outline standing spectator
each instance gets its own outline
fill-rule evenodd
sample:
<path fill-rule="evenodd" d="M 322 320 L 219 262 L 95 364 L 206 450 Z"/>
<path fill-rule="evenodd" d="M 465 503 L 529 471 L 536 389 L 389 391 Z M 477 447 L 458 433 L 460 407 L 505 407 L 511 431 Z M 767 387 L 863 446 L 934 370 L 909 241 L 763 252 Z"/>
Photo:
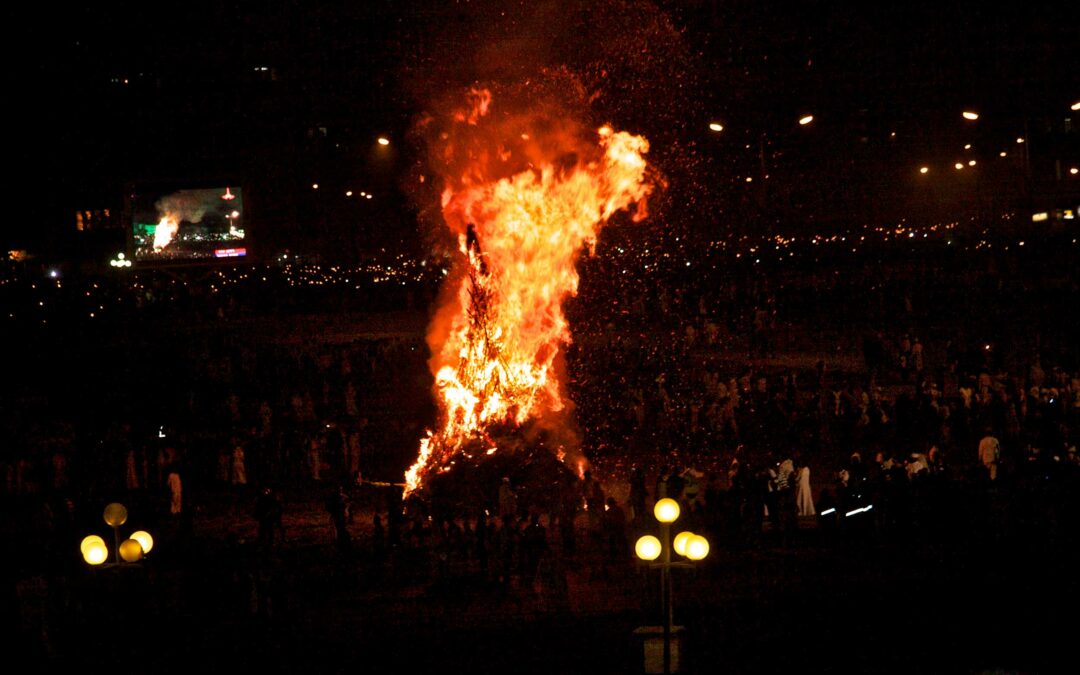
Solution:
<path fill-rule="evenodd" d="M 703 498 L 702 491 L 702 483 L 705 476 L 702 472 L 692 467 L 688 466 L 682 471 L 680 475 L 683 485 L 681 492 L 682 500 L 687 507 L 700 506 L 700 499 Z"/>
<path fill-rule="evenodd" d="M 629 500 L 631 512 L 630 515 L 631 522 L 639 524 L 645 516 L 645 506 L 647 498 L 647 491 L 644 473 L 640 467 L 636 466 L 632 469 L 630 480 L 630 491 Z"/>
<path fill-rule="evenodd" d="M 308 440 L 307 456 L 310 475 L 313 481 L 317 482 L 321 480 L 322 456 L 322 450 L 323 440 L 320 434 L 316 433 L 311 433 Z"/>
<path fill-rule="evenodd" d="M 506 588 L 512 584 L 513 576 L 513 562 L 517 546 L 517 530 L 513 527 L 511 514 L 501 514 L 501 526 L 495 533 L 495 581 Z"/>
<path fill-rule="evenodd" d="M 572 554 L 576 549 L 576 527 L 575 523 L 578 510 L 581 505 L 581 499 L 576 483 L 562 482 L 557 496 L 558 500 L 557 506 L 559 535 L 563 553 Z"/>
<path fill-rule="evenodd" d="M 234 445 L 232 453 L 231 476 L 231 483 L 236 486 L 241 486 L 246 484 L 245 452 L 242 443 L 234 439 Z"/>
<path fill-rule="evenodd" d="M 362 433 L 367 424 L 366 417 L 358 421 L 355 428 L 348 434 L 347 449 L 347 470 L 349 477 L 358 484 L 361 482 L 361 458 L 363 442 Z"/>
<path fill-rule="evenodd" d="M 230 444 L 232 448 L 224 447 L 218 452 L 217 477 L 221 484 L 229 484 L 231 481 L 231 469 L 233 453 L 232 447 L 235 448 L 236 442 L 235 437 Z"/>
<path fill-rule="evenodd" d="M 1000 444 L 997 438 L 993 436 L 993 429 L 987 426 L 984 430 L 984 436 L 980 441 L 978 448 L 978 454 L 979 460 L 985 472 L 990 481 L 995 481 L 997 476 L 997 469 L 1000 459 Z"/>
<path fill-rule="evenodd" d="M 137 490 L 139 487 L 139 472 L 137 466 L 137 460 L 136 451 L 133 446 L 129 446 L 126 453 L 125 462 L 125 485 L 128 490 Z"/>
<path fill-rule="evenodd" d="M 530 515 L 528 525 L 522 530 L 521 541 L 522 586 L 529 590 L 534 590 L 540 561 L 548 550 L 547 533 L 546 528 L 540 523 L 540 514 L 533 511 Z"/>
<path fill-rule="evenodd" d="M 339 555 L 343 558 L 347 558 L 351 551 L 351 538 L 347 528 L 350 504 L 348 496 L 343 485 L 339 485 L 330 492 L 326 501 L 326 507 L 331 519 L 335 534 L 335 542 Z"/>
<path fill-rule="evenodd" d="M 498 515 L 501 517 L 513 517 L 517 511 L 517 503 L 516 496 L 510 482 L 509 477 L 503 477 L 498 490 Z"/>
<path fill-rule="evenodd" d="M 167 479 L 167 484 L 170 495 L 170 515 L 178 517 L 182 514 L 182 482 L 178 467 L 174 464 L 170 467 Z"/>
<path fill-rule="evenodd" d="M 273 489 L 266 486 L 260 493 L 256 501 L 254 514 L 258 525 L 258 540 L 260 549 L 264 552 L 268 553 L 273 550 L 277 532 L 283 533 L 282 514 L 282 505 Z"/>
<path fill-rule="evenodd" d="M 810 482 L 810 468 L 800 461 L 801 466 L 797 469 L 797 484 L 796 503 L 798 515 L 802 517 L 812 516 L 816 515 Z"/>
<path fill-rule="evenodd" d="M 625 558 L 627 552 L 626 521 L 625 512 L 614 498 L 608 496 L 605 507 L 605 520 L 604 524 L 607 543 L 607 553 L 611 560 L 616 562 Z"/>
<path fill-rule="evenodd" d="M 156 459 L 156 478 L 157 482 L 155 487 L 159 488 L 166 485 L 169 468 L 175 460 L 176 456 L 175 448 L 170 444 L 161 444 L 158 448 Z"/>
<path fill-rule="evenodd" d="M 796 527 L 795 519 L 797 511 L 796 503 L 795 474 L 794 463 L 792 459 L 786 457 L 777 467 L 774 483 L 775 496 L 774 503 L 776 510 L 774 521 L 779 527 L 782 543 L 786 543 Z"/>
<path fill-rule="evenodd" d="M 914 371 L 916 384 L 920 381 L 924 369 L 923 346 L 918 337 L 915 337 L 911 347 L 911 364 Z"/>
<path fill-rule="evenodd" d="M 375 513 L 373 519 L 372 549 L 375 563 L 380 563 L 384 560 L 386 547 L 386 533 L 380 513 Z"/>

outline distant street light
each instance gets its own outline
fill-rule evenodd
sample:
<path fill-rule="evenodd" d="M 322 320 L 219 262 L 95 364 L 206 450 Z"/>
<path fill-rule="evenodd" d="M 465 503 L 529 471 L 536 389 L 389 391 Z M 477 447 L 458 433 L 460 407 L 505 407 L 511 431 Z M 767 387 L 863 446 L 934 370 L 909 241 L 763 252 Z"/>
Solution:
<path fill-rule="evenodd" d="M 965 120 L 974 121 L 979 119 L 979 114 L 975 112 L 971 111 L 964 111 L 962 114 Z"/>
<path fill-rule="evenodd" d="M 925 166 L 919 168 L 920 175 L 921 174 L 927 174 L 929 171 L 929 167 Z"/>
<path fill-rule="evenodd" d="M 1080 101 L 1079 101 L 1075 103 L 1073 103 L 1070 107 L 1070 109 L 1074 111 L 1080 111 Z"/>
<path fill-rule="evenodd" d="M 681 532 L 672 540 L 669 526 L 679 518 L 681 510 L 678 502 L 670 498 L 664 498 L 657 501 L 654 507 L 654 515 L 660 524 L 661 538 L 650 535 L 640 536 L 635 545 L 635 553 L 641 559 L 647 562 L 652 562 L 662 555 L 662 560 L 650 566 L 661 568 L 661 599 L 663 619 L 663 673 L 667 674 L 672 672 L 672 652 L 671 648 L 672 620 L 671 586 L 670 571 L 671 567 L 691 567 L 690 563 L 671 561 L 671 550 L 692 561 L 704 560 L 709 551 L 709 542 L 703 537 L 688 531 Z"/>
<path fill-rule="evenodd" d="M 805 115 L 799 119 L 798 124 L 804 126 L 811 123 L 814 119 L 814 115 Z"/>
<path fill-rule="evenodd" d="M 709 129 L 715 132 L 719 132 L 723 130 L 724 127 L 718 123 L 714 122 L 709 124 Z"/>
<path fill-rule="evenodd" d="M 384 137 L 379 137 L 377 140 L 378 144 L 382 146 L 387 146 L 390 144 L 390 140 L 388 138 Z"/>

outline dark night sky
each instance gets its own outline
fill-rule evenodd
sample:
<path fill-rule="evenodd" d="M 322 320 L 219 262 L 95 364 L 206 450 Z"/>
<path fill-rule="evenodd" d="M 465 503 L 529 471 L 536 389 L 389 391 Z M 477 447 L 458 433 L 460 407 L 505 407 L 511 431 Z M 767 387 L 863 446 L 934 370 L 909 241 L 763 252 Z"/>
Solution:
<path fill-rule="evenodd" d="M 404 140 L 412 117 L 430 103 L 431 91 L 466 84 L 472 79 L 524 78 L 540 66 L 566 65 L 605 93 L 597 100 L 598 115 L 640 130 L 672 148 L 666 161 L 682 164 L 696 191 L 714 191 L 712 204 L 724 204 L 731 191 L 711 188 L 744 170 L 744 140 L 767 133 L 781 149 L 793 118 L 812 111 L 821 127 L 814 152 L 844 158 L 861 142 L 874 151 L 875 160 L 909 163 L 951 145 L 963 132 L 960 109 L 979 109 L 981 139 L 994 142 L 1015 135 L 1025 122 L 1049 114 L 1068 116 L 1068 105 L 1080 99 L 1080 3 L 1064 1 L 979 3 L 954 0 L 877 3 L 840 1 L 524 2 L 253 2 L 241 2 L 116 2 L 66 9 L 41 5 L 5 8 L 8 107 L 13 108 L 9 215 L 0 222 L 0 245 L 31 245 L 72 229 L 72 211 L 115 203 L 119 185 L 128 180 L 259 173 L 264 193 L 287 196 L 318 174 L 392 190 L 410 160 L 410 147 L 396 142 L 393 161 L 371 155 L 371 141 L 381 133 Z M 300 202 L 275 225 L 303 234 L 293 222 L 306 207 Z M 712 119 L 723 119 L 729 136 L 718 144 L 705 128 Z M 404 198 L 388 207 L 409 227 Z M 902 140 L 887 148 L 881 140 L 894 131 Z"/>

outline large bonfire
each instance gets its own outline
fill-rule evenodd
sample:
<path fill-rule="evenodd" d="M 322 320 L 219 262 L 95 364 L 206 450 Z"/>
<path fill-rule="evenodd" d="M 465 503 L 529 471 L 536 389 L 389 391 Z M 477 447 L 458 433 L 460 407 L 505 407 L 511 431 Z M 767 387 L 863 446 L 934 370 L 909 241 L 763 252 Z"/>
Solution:
<path fill-rule="evenodd" d="M 457 240 L 459 253 L 443 293 L 444 302 L 428 330 L 438 410 L 438 425 L 421 440 L 418 459 L 405 474 L 406 496 L 421 488 L 431 473 L 448 471 L 463 457 L 497 453 L 510 433 L 534 421 L 560 417 L 567 405 L 558 374 L 558 357 L 571 338 L 561 303 L 578 290 L 577 258 L 584 250 L 592 253 L 600 228 L 617 213 L 634 207 L 633 219 L 645 218 L 644 201 L 651 189 L 646 177 L 647 139 L 605 126 L 590 129 L 573 122 L 502 110 L 487 89 L 472 88 L 465 104 L 443 121 L 428 119 L 427 125 L 440 124 L 436 169 L 442 176 L 441 217 Z M 561 458 L 571 448 L 551 448 Z"/>

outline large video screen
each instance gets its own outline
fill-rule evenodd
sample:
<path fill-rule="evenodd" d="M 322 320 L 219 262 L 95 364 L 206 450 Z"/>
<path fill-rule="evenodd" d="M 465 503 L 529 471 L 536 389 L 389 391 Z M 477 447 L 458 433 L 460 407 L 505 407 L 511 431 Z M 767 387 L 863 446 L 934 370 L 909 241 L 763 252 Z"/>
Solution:
<path fill-rule="evenodd" d="M 176 262 L 240 257 L 246 255 L 243 197 L 240 186 L 224 186 L 219 187 L 169 190 L 135 189 L 132 193 L 131 209 L 133 242 L 133 258 L 137 261 Z"/>

